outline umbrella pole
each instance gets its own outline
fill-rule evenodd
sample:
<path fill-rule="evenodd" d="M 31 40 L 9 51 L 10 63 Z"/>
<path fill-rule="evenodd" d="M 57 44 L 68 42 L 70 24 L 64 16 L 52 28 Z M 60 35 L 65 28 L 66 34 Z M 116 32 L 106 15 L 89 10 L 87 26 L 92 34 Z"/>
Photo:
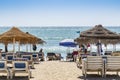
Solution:
<path fill-rule="evenodd" d="M 114 46 L 114 51 L 116 51 L 116 45 L 114 43 L 113 48 Z"/>
<path fill-rule="evenodd" d="M 115 52 L 116 50 L 116 44 L 115 46 Z"/>
<path fill-rule="evenodd" d="M 13 57 L 14 59 L 15 51 L 15 38 L 13 38 Z"/>
<path fill-rule="evenodd" d="M 101 51 L 102 49 L 102 45 L 100 40 L 98 40 L 97 46 L 97 50 L 99 57 L 102 53 Z"/>
<path fill-rule="evenodd" d="M 92 52 L 92 44 L 90 44 L 90 52 Z"/>
<path fill-rule="evenodd" d="M 15 52 L 15 38 L 13 38 L 13 52 Z"/>
<path fill-rule="evenodd" d="M 28 52 L 28 41 L 26 47 L 26 52 Z"/>
<path fill-rule="evenodd" d="M 18 50 L 20 53 L 20 40 L 19 42 L 19 46 Z"/>
<path fill-rule="evenodd" d="M 107 50 L 107 44 L 106 46 L 106 52 Z"/>
<path fill-rule="evenodd" d="M 31 51 L 31 43 L 30 45 L 30 53 Z"/>
<path fill-rule="evenodd" d="M 70 47 L 67 48 L 67 53 L 70 53 Z"/>

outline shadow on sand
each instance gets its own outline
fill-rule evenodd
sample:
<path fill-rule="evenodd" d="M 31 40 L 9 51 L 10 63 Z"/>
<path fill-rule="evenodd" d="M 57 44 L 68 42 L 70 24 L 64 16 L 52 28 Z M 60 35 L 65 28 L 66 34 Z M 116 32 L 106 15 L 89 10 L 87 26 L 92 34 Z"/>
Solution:
<path fill-rule="evenodd" d="M 120 80 L 120 76 L 116 75 L 107 75 L 106 77 L 102 77 L 99 75 L 92 74 L 88 74 L 86 78 L 83 76 L 81 76 L 77 77 L 81 80 Z"/>
<path fill-rule="evenodd" d="M 17 77 L 18 76 L 13 77 L 13 79 L 7 79 L 7 77 L 5 76 L 0 76 L 0 80 L 29 80 L 28 77 L 23 77 L 25 76 L 19 77 L 21 76 Z M 35 77 L 30 77 L 33 78 Z"/>

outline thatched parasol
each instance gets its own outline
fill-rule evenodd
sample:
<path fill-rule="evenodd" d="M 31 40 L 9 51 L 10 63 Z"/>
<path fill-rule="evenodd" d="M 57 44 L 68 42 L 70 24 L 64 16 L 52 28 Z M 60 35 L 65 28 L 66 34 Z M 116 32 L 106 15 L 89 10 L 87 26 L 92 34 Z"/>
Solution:
<path fill-rule="evenodd" d="M 4 33 L 0 35 L 0 42 L 5 44 L 12 43 L 13 43 L 14 47 L 13 45 L 13 52 L 15 49 L 15 42 L 17 42 L 27 44 L 33 41 L 34 44 L 36 40 L 37 41 L 38 40 L 34 37 L 27 34 L 23 32 L 17 28 L 16 27 L 12 27 L 11 29 Z"/>
<path fill-rule="evenodd" d="M 90 44 L 90 39 L 89 39 L 85 37 L 79 37 L 74 40 L 74 41 L 78 43 L 80 45 L 84 44 L 83 43 L 87 45 L 89 42 Z"/>
<path fill-rule="evenodd" d="M 75 39 L 76 42 L 81 43 L 79 42 L 84 43 L 84 42 L 87 43 L 94 43 L 98 42 L 99 39 L 101 42 L 101 43 L 106 44 L 115 44 L 120 43 L 120 35 L 119 35 L 116 33 L 109 30 L 105 28 L 101 25 L 96 25 L 94 28 L 84 31 L 80 33 L 80 37 Z"/>
<path fill-rule="evenodd" d="M 8 43 L 6 42 L 11 43 L 13 43 L 13 38 L 15 41 L 15 42 L 19 41 L 23 41 L 28 40 L 28 37 L 30 37 L 23 32 L 17 28 L 16 27 L 12 27 L 11 29 L 6 32 L 2 34 L 1 34 L 0 38 L 1 42 L 3 42 Z"/>

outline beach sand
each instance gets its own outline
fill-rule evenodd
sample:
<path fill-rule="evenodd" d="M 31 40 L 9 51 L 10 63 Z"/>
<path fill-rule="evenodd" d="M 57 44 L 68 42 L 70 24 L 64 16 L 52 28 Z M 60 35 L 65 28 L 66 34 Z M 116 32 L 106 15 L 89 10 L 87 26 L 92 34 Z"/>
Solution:
<path fill-rule="evenodd" d="M 35 69 L 31 69 L 32 73 L 32 78 L 29 79 L 32 80 L 120 80 L 120 77 L 115 74 L 117 73 L 111 73 L 110 71 L 109 76 L 108 74 L 106 78 L 102 78 L 100 75 L 99 76 L 97 72 L 89 72 L 87 78 L 85 78 L 82 74 L 82 73 L 81 69 L 77 68 L 76 63 L 74 62 L 58 61 L 45 61 L 43 62 L 38 63 L 40 64 L 35 64 Z M 28 80 L 27 77 L 15 77 L 11 80 Z M 6 77 L 0 77 L 0 80 L 6 80 Z"/>
<path fill-rule="evenodd" d="M 88 72 L 89 75 L 88 75 L 86 79 L 82 74 L 82 73 L 81 69 L 77 68 L 76 63 L 74 62 L 58 61 L 46 61 L 44 62 L 39 63 L 41 64 L 36 64 L 35 66 L 35 70 L 32 70 L 32 78 L 29 80 L 120 80 L 120 77 L 116 75 L 115 71 L 114 73 L 109 72 L 106 78 L 104 78 L 97 74 L 99 73 L 95 72 Z"/>
<path fill-rule="evenodd" d="M 35 66 L 35 70 L 33 70 L 33 75 L 31 76 L 35 77 L 30 79 L 31 80 L 81 80 L 77 77 L 79 77 L 81 73 L 80 69 L 77 68 L 76 63 L 72 62 L 57 61 L 46 61 L 44 62 L 39 63 L 41 64 L 36 64 Z"/>

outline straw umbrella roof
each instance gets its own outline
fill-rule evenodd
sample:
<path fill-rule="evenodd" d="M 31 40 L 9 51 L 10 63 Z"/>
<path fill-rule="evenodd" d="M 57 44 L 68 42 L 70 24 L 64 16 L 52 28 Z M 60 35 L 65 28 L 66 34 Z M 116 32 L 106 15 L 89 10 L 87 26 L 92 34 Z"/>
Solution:
<path fill-rule="evenodd" d="M 80 45 L 84 43 L 85 44 L 86 44 L 90 43 L 90 39 L 85 37 L 79 37 L 74 40 L 74 41 L 78 43 Z"/>
<path fill-rule="evenodd" d="M 38 44 L 42 44 L 46 42 L 44 41 L 40 38 L 37 37 L 33 35 L 28 32 L 26 32 L 27 35 L 32 37 L 34 40 L 35 41 L 31 41 L 30 39 L 29 43 L 36 44 L 37 43 Z"/>
<path fill-rule="evenodd" d="M 25 43 L 23 44 L 29 43 L 33 41 L 33 42 L 37 41 L 36 38 L 25 33 L 19 29 L 15 27 L 12 27 L 11 29 L 4 33 L 0 35 L 0 42 L 3 43 L 13 43 L 13 39 L 15 39 L 15 43 L 16 42 Z"/>
<path fill-rule="evenodd" d="M 84 31 L 80 33 L 80 37 L 89 37 L 93 38 L 91 37 L 96 38 L 101 38 L 106 39 L 104 38 L 109 39 L 114 39 L 112 38 L 117 39 L 119 38 L 117 37 L 120 37 L 117 33 L 111 31 L 105 28 L 101 25 L 96 25 L 94 28 Z"/>
<path fill-rule="evenodd" d="M 120 43 L 120 39 L 103 39 L 91 38 L 83 37 L 79 37 L 75 39 L 75 43 L 76 42 L 79 44 L 84 44 L 82 43 L 86 44 L 90 43 L 94 44 L 98 42 L 99 39 L 101 42 L 101 43 L 106 44 L 115 44 Z"/>
<path fill-rule="evenodd" d="M 6 42 L 11 43 L 13 42 L 13 38 L 15 38 L 15 41 L 20 41 L 27 40 L 27 38 L 28 36 L 23 32 L 17 28 L 16 27 L 12 27 L 11 29 L 6 32 L 2 34 L 1 33 L 0 39 L 2 42 Z"/>
<path fill-rule="evenodd" d="M 81 43 L 79 42 L 88 43 L 95 43 L 99 41 L 97 40 L 101 40 L 101 43 L 108 44 L 115 44 L 120 43 L 120 35 L 119 35 L 116 33 L 109 30 L 105 28 L 101 25 L 96 25 L 94 28 L 84 31 L 80 33 L 80 37 L 75 39 L 76 42 Z"/>

